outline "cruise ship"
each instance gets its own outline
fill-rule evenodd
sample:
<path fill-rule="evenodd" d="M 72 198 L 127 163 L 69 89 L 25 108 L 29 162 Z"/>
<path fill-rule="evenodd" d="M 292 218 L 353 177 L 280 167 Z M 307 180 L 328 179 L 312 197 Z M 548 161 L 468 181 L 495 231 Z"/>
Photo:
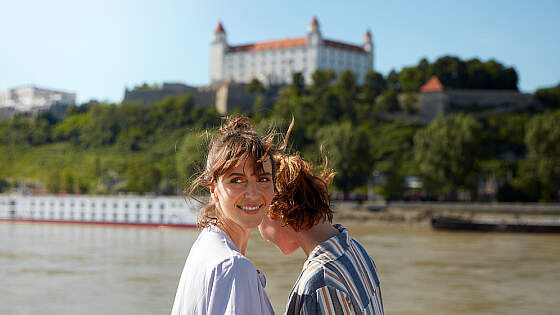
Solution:
<path fill-rule="evenodd" d="M 199 203 L 179 197 L 139 196 L 81 196 L 76 195 L 60 196 L 47 195 L 43 196 L 19 195 L 0 195 L 0 221 L 20 221 L 43 222 L 72 223 L 131 225 L 182 227 L 196 227 Z"/>

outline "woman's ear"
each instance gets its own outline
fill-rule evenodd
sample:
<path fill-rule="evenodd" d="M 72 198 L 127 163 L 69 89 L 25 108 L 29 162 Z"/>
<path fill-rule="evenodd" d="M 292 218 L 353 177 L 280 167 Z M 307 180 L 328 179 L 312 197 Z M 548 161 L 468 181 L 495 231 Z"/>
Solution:
<path fill-rule="evenodd" d="M 215 191 L 215 186 L 211 185 L 210 187 L 210 191 L 212 199 L 217 203 L 218 202 L 217 193 Z"/>

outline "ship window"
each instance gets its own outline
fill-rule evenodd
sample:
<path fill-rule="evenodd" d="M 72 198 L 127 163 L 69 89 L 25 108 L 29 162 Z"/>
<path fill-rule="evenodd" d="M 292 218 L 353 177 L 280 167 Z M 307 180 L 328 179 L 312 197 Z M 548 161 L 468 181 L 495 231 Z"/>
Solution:
<path fill-rule="evenodd" d="M 117 208 L 118 206 L 119 205 L 115 202 L 114 204 L 113 202 L 113 208 Z"/>
<path fill-rule="evenodd" d="M 164 220 L 164 215 L 162 214 L 160 214 L 160 221 L 163 222 Z"/>
<path fill-rule="evenodd" d="M 129 208 L 128 207 L 128 203 L 125 203 L 124 206 L 125 209 Z"/>
<path fill-rule="evenodd" d="M 34 206 L 35 204 L 35 202 L 33 201 L 31 201 L 31 206 Z M 4 204 L 3 200 L 0 204 L 4 205 L 2 204 Z"/>
<path fill-rule="evenodd" d="M 152 215 L 150 214 L 148 214 L 148 220 L 150 223 L 152 219 Z"/>
<path fill-rule="evenodd" d="M 160 204 L 160 209 L 163 210 L 164 208 L 164 204 Z"/>
<path fill-rule="evenodd" d="M 150 202 L 148 205 L 148 209 L 152 209 L 152 205 Z"/>
<path fill-rule="evenodd" d="M 74 205 L 74 202 L 71 202 L 70 205 L 72 207 L 74 207 L 75 203 Z"/>
<path fill-rule="evenodd" d="M 62 202 L 59 203 L 60 207 L 64 207 L 65 203 L 64 205 L 64 202 L 60 201 Z"/>
<path fill-rule="evenodd" d="M 126 214 L 125 212 L 124 217 L 125 221 L 128 221 L 128 217 L 129 217 L 127 212 Z"/>
<path fill-rule="evenodd" d="M 81 202 L 81 206 L 82 208 L 85 207 L 85 203 L 83 202 Z"/>
<path fill-rule="evenodd" d="M 80 214 L 82 221 L 85 217 L 85 213 L 83 212 L 81 212 L 81 216 Z"/>
<path fill-rule="evenodd" d="M 113 213 L 113 219 L 116 220 L 117 218 L 117 213 Z"/>
<path fill-rule="evenodd" d="M 93 201 L 91 204 L 91 208 L 95 208 L 95 204 Z"/>
<path fill-rule="evenodd" d="M 40 206 L 44 206 L 44 202 L 42 202 L 41 201 Z"/>
<path fill-rule="evenodd" d="M 102 206 L 103 210 L 104 209 L 106 208 L 106 204 L 104 201 L 101 206 Z"/>
<path fill-rule="evenodd" d="M 54 202 L 52 200 L 50 203 L 51 208 L 53 205 L 54 207 Z"/>
<path fill-rule="evenodd" d="M 137 209 L 140 209 L 140 203 L 137 203 L 136 206 Z"/>

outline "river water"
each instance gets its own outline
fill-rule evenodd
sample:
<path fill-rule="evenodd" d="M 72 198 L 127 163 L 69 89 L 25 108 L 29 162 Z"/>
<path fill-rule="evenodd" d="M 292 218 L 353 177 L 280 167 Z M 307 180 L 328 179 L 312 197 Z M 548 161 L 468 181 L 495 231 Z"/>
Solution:
<path fill-rule="evenodd" d="M 191 229 L 127 227 L 37 223 L 20 223 L 0 222 L 0 314 L 169 314 L 180 274 L 189 249 L 198 233 Z M 352 235 L 362 243 L 374 258 L 378 268 L 386 314 L 558 314 L 560 303 L 560 235 L 436 232 L 426 225 L 372 223 L 346 223 Z M 302 251 L 290 256 L 284 256 L 273 246 L 260 238 L 258 231 L 254 231 L 249 242 L 248 256 L 267 277 L 267 291 L 277 313 L 283 313 L 286 298 L 305 258 Z"/>

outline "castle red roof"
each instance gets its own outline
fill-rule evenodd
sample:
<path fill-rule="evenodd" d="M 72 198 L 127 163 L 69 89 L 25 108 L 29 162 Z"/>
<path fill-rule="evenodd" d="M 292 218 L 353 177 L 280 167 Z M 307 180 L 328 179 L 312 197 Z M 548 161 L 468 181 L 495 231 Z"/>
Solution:
<path fill-rule="evenodd" d="M 230 46 L 228 52 L 260 51 L 269 50 L 273 50 L 293 48 L 305 46 L 307 45 L 307 37 L 300 37 L 298 38 L 291 38 L 287 39 L 263 42 L 259 42 L 251 44 L 235 46 Z M 362 47 L 341 42 L 337 41 L 329 40 L 324 40 L 323 42 L 325 46 L 329 47 L 333 47 L 346 50 L 366 53 Z"/>
<path fill-rule="evenodd" d="M 360 46 L 344 43 L 339 41 L 327 40 L 326 39 L 323 41 L 326 47 L 332 47 L 347 50 L 352 51 L 365 53 L 365 50 Z"/>
<path fill-rule="evenodd" d="M 432 76 L 421 88 L 421 92 L 441 92 L 445 89 L 444 88 L 442 84 L 438 78 L 436 76 Z"/>
<path fill-rule="evenodd" d="M 301 47 L 307 45 L 307 37 L 301 37 L 299 38 L 292 38 L 280 40 L 271 41 L 263 42 L 259 42 L 251 44 L 236 46 L 229 46 L 229 52 L 255 51 L 270 50 L 274 50 L 292 48 Z"/>
<path fill-rule="evenodd" d="M 318 21 L 317 21 L 316 17 L 313 17 L 311 24 L 312 25 L 318 25 Z"/>
<path fill-rule="evenodd" d="M 225 31 L 221 22 L 219 22 L 215 31 L 215 33 L 220 32 L 226 33 L 225 32 Z"/>

